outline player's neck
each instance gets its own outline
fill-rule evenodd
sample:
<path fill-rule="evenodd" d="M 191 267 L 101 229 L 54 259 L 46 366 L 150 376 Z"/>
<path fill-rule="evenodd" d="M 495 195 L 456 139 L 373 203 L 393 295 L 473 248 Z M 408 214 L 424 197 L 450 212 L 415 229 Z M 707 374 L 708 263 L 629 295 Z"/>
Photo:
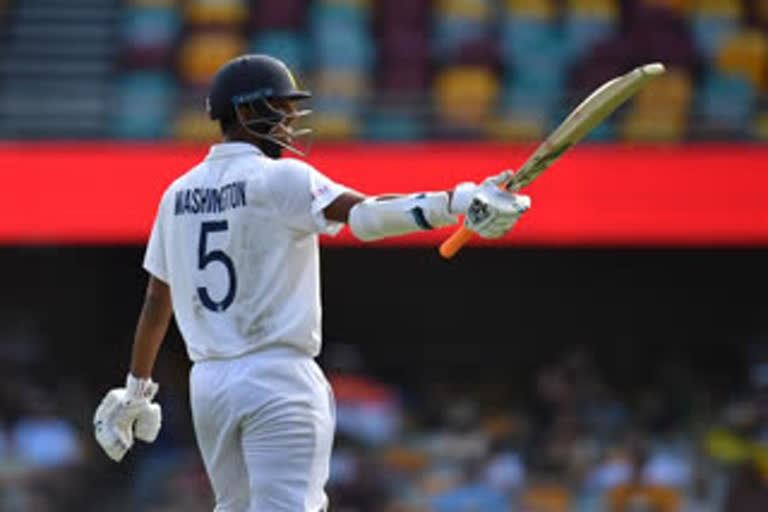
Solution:
<path fill-rule="evenodd" d="M 241 142 L 250 144 L 258 148 L 265 155 L 274 159 L 282 157 L 282 148 L 276 144 L 252 136 L 247 133 L 243 133 L 241 130 L 230 133 L 225 133 L 223 136 L 223 141 L 228 143 L 233 142 Z"/>
<path fill-rule="evenodd" d="M 242 130 L 240 130 L 230 133 L 225 133 L 223 136 L 224 142 L 243 142 L 259 147 L 258 140 L 246 133 L 243 133 Z"/>

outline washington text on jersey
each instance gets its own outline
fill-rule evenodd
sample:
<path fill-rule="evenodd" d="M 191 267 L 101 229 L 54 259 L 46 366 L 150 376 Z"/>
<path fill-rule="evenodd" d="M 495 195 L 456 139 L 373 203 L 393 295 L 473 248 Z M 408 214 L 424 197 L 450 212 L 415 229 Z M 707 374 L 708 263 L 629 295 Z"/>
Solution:
<path fill-rule="evenodd" d="M 175 197 L 175 215 L 205 213 L 218 213 L 246 205 L 246 181 L 236 181 L 218 188 L 201 188 L 183 189 L 176 192 Z"/>

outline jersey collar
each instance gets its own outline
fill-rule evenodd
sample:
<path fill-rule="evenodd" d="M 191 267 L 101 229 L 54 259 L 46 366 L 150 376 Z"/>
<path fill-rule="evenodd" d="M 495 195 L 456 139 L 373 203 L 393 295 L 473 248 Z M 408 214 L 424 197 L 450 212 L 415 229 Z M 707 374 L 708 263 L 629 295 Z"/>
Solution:
<path fill-rule="evenodd" d="M 206 158 L 207 159 L 214 159 L 230 157 L 235 155 L 248 154 L 254 154 L 259 156 L 263 156 L 262 152 L 259 148 L 252 144 L 244 142 L 225 142 L 212 145 Z"/>

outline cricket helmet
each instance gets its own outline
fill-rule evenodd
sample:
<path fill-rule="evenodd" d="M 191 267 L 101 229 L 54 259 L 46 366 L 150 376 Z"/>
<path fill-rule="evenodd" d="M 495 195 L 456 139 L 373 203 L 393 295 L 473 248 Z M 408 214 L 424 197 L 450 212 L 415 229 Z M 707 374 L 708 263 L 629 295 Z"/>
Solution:
<path fill-rule="evenodd" d="M 307 153 L 293 145 L 296 140 L 312 134 L 310 129 L 294 130 L 288 125 L 296 119 L 307 116 L 311 110 L 285 111 L 275 105 L 282 100 L 295 101 L 311 98 L 311 92 L 299 89 L 291 72 L 282 61 L 266 55 L 248 54 L 233 59 L 224 64 L 214 75 L 206 101 L 206 108 L 211 119 L 227 123 L 239 122 L 250 134 L 267 142 L 266 146 L 278 155 L 268 156 L 279 156 L 280 148 L 285 148 L 300 154 Z M 246 106 L 248 114 L 243 115 L 241 106 Z M 279 148 L 273 148 L 271 144 L 277 144 Z"/>

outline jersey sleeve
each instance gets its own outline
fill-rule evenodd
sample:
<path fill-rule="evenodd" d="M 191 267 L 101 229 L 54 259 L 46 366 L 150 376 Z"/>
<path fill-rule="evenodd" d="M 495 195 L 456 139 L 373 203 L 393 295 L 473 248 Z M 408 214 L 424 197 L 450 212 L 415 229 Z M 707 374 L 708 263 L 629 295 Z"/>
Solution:
<path fill-rule="evenodd" d="M 152 229 L 144 257 L 143 266 L 151 275 L 164 282 L 168 283 L 168 272 L 166 259 L 165 242 L 163 236 L 164 200 L 161 200 Z"/>
<path fill-rule="evenodd" d="M 282 159 L 282 168 L 273 173 L 268 180 L 269 195 L 280 217 L 291 227 L 305 231 L 335 235 L 342 229 L 343 223 L 326 220 L 323 210 L 348 189 L 336 183 L 306 163 L 292 159 Z"/>

